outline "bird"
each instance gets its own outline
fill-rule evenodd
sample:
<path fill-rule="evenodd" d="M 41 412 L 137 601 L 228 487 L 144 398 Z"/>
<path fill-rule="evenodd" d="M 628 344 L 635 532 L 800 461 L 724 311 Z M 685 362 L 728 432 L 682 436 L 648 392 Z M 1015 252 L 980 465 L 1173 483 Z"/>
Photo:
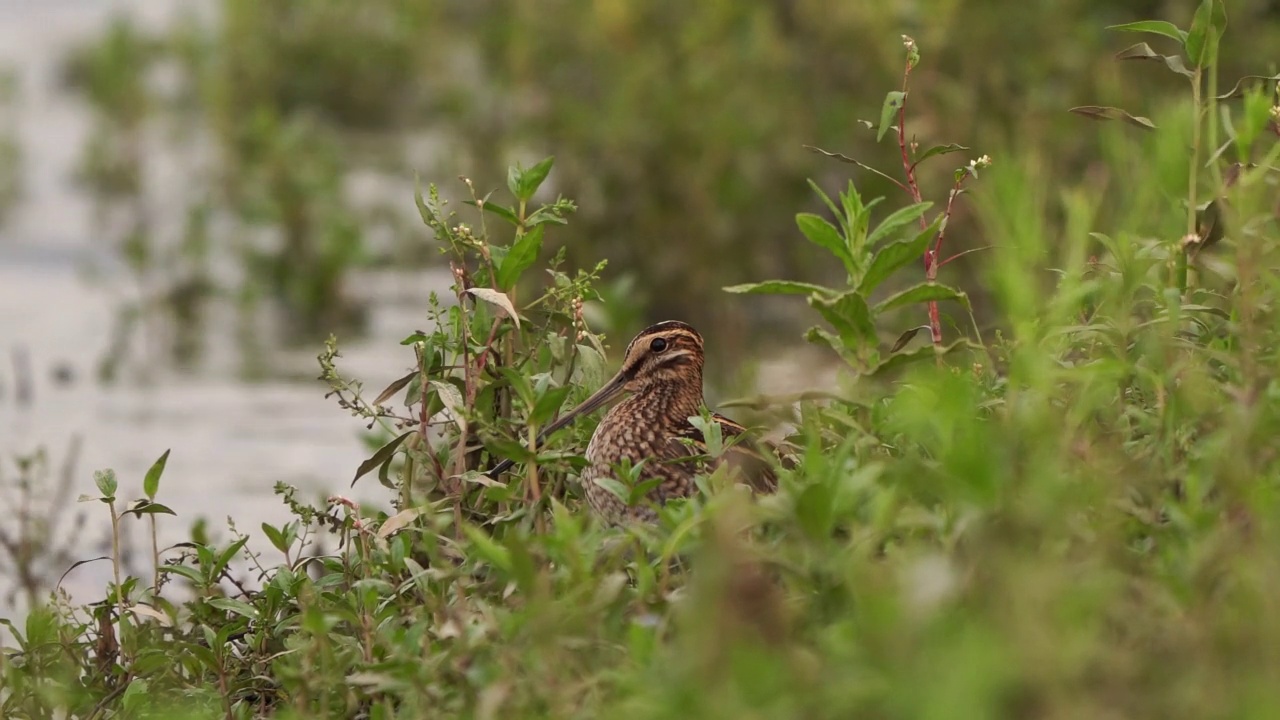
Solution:
<path fill-rule="evenodd" d="M 692 496 L 698 491 L 694 479 L 699 471 L 699 457 L 705 454 L 707 442 L 702 431 L 689 418 L 699 416 L 704 405 L 703 390 L 704 345 L 700 333 L 684 321 L 669 320 L 646 327 L 627 346 L 619 372 L 583 402 L 548 425 L 536 438 L 540 447 L 549 435 L 621 396 L 627 396 L 608 411 L 595 430 L 584 455 L 588 463 L 581 476 L 587 502 L 593 512 L 611 526 L 634 521 L 653 522 L 658 519 L 657 507 L 672 499 Z M 713 468 L 724 464 L 757 492 L 770 493 L 777 488 L 777 476 L 762 454 L 753 448 L 746 428 L 720 413 L 709 413 L 710 420 L 719 427 L 726 449 L 715 462 Z M 651 485 L 640 502 L 630 503 L 608 487 L 616 478 L 615 468 L 626 462 L 638 470 L 635 483 Z M 492 468 L 486 475 L 495 480 L 515 463 L 508 458 Z"/>

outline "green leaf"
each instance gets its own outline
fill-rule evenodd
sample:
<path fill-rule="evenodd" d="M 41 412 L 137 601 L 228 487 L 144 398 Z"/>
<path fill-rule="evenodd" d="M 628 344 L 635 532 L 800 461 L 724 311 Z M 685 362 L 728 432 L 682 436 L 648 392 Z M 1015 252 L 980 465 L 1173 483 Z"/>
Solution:
<path fill-rule="evenodd" d="M 210 578 L 216 579 L 220 577 L 223 571 L 228 565 L 233 557 L 244 547 L 248 540 L 248 536 L 244 536 L 234 542 L 220 553 L 209 575 Z"/>
<path fill-rule="evenodd" d="M 144 480 L 144 493 L 148 498 L 153 499 L 158 491 L 158 487 L 160 479 L 163 473 L 170 453 L 168 448 L 153 464 L 146 473 Z"/>
<path fill-rule="evenodd" d="M 571 384 L 558 387 L 550 388 L 538 398 L 530 415 L 529 421 L 540 426 L 546 423 L 560 407 L 572 388 Z"/>
<path fill-rule="evenodd" d="M 520 177 L 523 172 L 518 163 L 509 167 L 507 177 L 507 187 L 513 198 L 520 199 Z"/>
<path fill-rule="evenodd" d="M 921 325 L 909 329 L 900 335 L 890 349 L 890 353 L 896 353 L 906 346 L 920 331 L 930 331 L 930 325 Z"/>
<path fill-rule="evenodd" d="M 204 579 L 198 570 L 192 567 L 183 565 L 166 565 L 156 569 L 162 573 L 168 573 L 178 575 L 183 577 L 197 585 L 203 585 Z"/>
<path fill-rule="evenodd" d="M 250 620 L 257 620 L 259 616 L 258 609 L 246 602 L 229 598 L 212 598 L 207 601 L 210 606 L 242 616 Z"/>
<path fill-rule="evenodd" d="M 531 199 L 548 175 L 554 162 L 554 156 L 546 158 L 520 173 L 518 184 L 519 188 L 518 198 L 526 202 Z"/>
<path fill-rule="evenodd" d="M 118 488 L 118 484 L 114 470 L 109 468 L 104 470 L 95 471 L 94 476 L 96 486 L 105 498 L 109 499 L 113 499 Z"/>
<path fill-rule="evenodd" d="M 1097 120 L 1120 120 L 1146 130 L 1155 130 L 1156 126 L 1150 119 L 1140 116 L 1135 116 L 1119 108 L 1104 106 L 1079 106 L 1070 108 L 1070 112 Z"/>
<path fill-rule="evenodd" d="M 878 314 L 907 305 L 931 301 L 950 300 L 956 300 L 968 308 L 969 304 L 966 294 L 954 288 L 937 283 L 925 282 L 911 287 L 888 298 L 875 306 L 875 313 Z"/>
<path fill-rule="evenodd" d="M 870 310 L 864 297 L 856 291 L 849 291 L 833 298 L 814 296 L 809 297 L 809 304 L 820 312 L 825 320 L 835 328 L 844 347 L 851 350 L 867 345 L 875 346 L 878 342 Z"/>
<path fill-rule="evenodd" d="M 952 143 L 944 145 L 936 145 L 929 148 L 922 154 L 917 157 L 912 166 L 917 166 L 925 160 L 932 157 L 957 152 L 968 151 L 971 148 L 957 144 Z"/>
<path fill-rule="evenodd" d="M 392 440 L 375 452 L 373 456 L 361 463 L 352 481 L 352 486 L 361 477 L 391 459 L 397 448 L 415 431 L 409 430 Z"/>
<path fill-rule="evenodd" d="M 1147 33 L 1161 35 L 1172 39 L 1178 42 L 1180 46 L 1185 45 L 1187 38 L 1187 33 L 1170 22 L 1153 20 L 1146 20 L 1109 26 L 1105 29 L 1123 32 Z"/>
<path fill-rule="evenodd" d="M 519 225 L 519 220 L 513 210 L 495 202 L 485 200 L 478 205 L 481 209 L 501 217 L 512 225 Z M 471 200 L 467 200 L 463 203 L 476 207 L 477 203 Z"/>
<path fill-rule="evenodd" d="M 925 359 L 932 359 L 950 354 L 958 350 L 964 349 L 981 350 L 982 347 L 973 343 L 967 339 L 961 339 L 941 348 L 936 348 L 931 344 L 925 345 L 910 351 L 893 354 L 870 371 L 865 374 L 871 376 L 892 372 Z"/>
<path fill-rule="evenodd" d="M 125 512 L 125 514 L 133 514 L 139 517 L 148 514 L 166 514 L 176 516 L 176 512 L 162 504 L 153 502 L 149 500 L 143 499 L 131 504 Z"/>
<path fill-rule="evenodd" d="M 879 241 L 887 237 L 899 228 L 915 221 L 933 205 L 932 201 L 923 201 L 896 210 L 883 220 L 869 235 L 866 242 L 867 246 L 873 246 Z"/>
<path fill-rule="evenodd" d="M 510 574 L 513 568 L 509 550 L 496 542 L 493 538 L 486 533 L 472 526 L 464 526 L 464 530 L 471 541 L 470 548 L 483 560 L 505 573 Z"/>
<path fill-rule="evenodd" d="M 497 271 L 497 280 L 499 287 L 509 291 L 518 281 L 523 273 L 536 261 L 541 248 L 544 231 L 544 227 L 540 225 L 533 228 L 516 239 Z"/>
<path fill-rule="evenodd" d="M 837 229 L 829 222 L 816 214 L 808 213 L 799 213 L 796 217 L 797 226 L 809 241 L 827 250 L 837 257 L 852 272 L 853 264 L 844 240 Z"/>
<path fill-rule="evenodd" d="M 808 536 L 816 540 L 828 539 L 834 526 L 834 489 L 832 484 L 819 481 L 805 487 L 796 500 L 795 510 L 797 521 Z"/>
<path fill-rule="evenodd" d="M 272 545 L 278 550 L 283 553 L 287 553 L 288 545 L 285 540 L 284 532 L 265 522 L 261 524 L 262 530 L 267 536 Z"/>
<path fill-rule="evenodd" d="M 1226 26 L 1226 14 L 1222 0 L 1202 0 L 1193 18 L 1185 43 L 1187 54 L 1193 66 L 1204 67 L 1213 61 L 1218 52 L 1218 44 Z"/>
<path fill-rule="evenodd" d="M 891 91 L 886 96 L 882 106 L 879 125 L 877 132 L 877 143 L 881 140 L 883 136 L 889 128 L 895 114 L 902 108 L 905 97 L 905 93 L 898 91 Z"/>
<path fill-rule="evenodd" d="M 723 287 L 724 291 L 732 293 L 745 294 L 770 294 L 775 295 L 798 294 L 828 294 L 834 291 L 822 286 L 802 282 L 781 280 L 771 280 L 763 282 L 742 284 Z"/>
<path fill-rule="evenodd" d="M 930 242 L 936 234 L 945 216 L 941 214 L 925 229 L 909 240 L 901 240 L 888 244 L 876 253 L 868 269 L 859 283 L 858 290 L 865 295 L 869 295 L 881 283 L 895 272 L 909 263 L 922 257 Z"/>

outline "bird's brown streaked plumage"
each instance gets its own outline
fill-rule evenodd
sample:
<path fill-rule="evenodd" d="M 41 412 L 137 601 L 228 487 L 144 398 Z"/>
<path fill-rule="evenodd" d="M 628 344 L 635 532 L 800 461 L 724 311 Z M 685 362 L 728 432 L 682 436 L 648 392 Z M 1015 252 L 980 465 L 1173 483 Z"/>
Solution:
<path fill-rule="evenodd" d="M 694 328 L 680 321 L 665 321 L 644 329 L 628 344 L 619 373 L 577 407 L 546 427 L 538 436 L 539 446 L 551 434 L 579 417 L 591 413 L 621 395 L 627 396 L 610 409 L 594 432 L 585 454 L 589 464 L 581 476 L 586 496 L 592 509 L 610 524 L 636 520 L 655 521 L 657 514 L 654 506 L 697 493 L 694 479 L 700 468 L 695 456 L 705 451 L 706 439 L 689 418 L 700 414 L 703 403 L 703 338 Z M 727 465 L 758 492 L 772 492 L 777 484 L 770 464 L 746 442 L 746 428 L 714 412 L 710 417 L 719 427 L 726 444 L 732 443 L 716 462 Z M 629 505 L 597 480 L 615 477 L 614 469 L 625 460 L 634 467 L 643 461 L 638 482 L 658 481 L 641 503 Z M 515 463 L 505 460 L 488 473 L 495 478 Z"/>

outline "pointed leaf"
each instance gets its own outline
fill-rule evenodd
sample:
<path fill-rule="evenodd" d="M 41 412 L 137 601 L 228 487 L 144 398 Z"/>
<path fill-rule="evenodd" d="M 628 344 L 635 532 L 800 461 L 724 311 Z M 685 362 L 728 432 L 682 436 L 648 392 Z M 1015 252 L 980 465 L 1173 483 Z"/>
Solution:
<path fill-rule="evenodd" d="M 517 283 L 521 276 L 536 260 L 541 249 L 544 230 L 543 225 L 538 225 L 516 239 L 497 271 L 497 282 L 501 288 L 509 290 Z"/>
<path fill-rule="evenodd" d="M 1202 0 L 1193 18 L 1185 43 L 1187 54 L 1193 66 L 1203 67 L 1211 62 L 1217 56 L 1218 44 L 1226 25 L 1225 8 L 1221 0 Z"/>
<path fill-rule="evenodd" d="M 538 398 L 530 415 L 529 421 L 540 426 L 546 423 L 560 407 L 572 388 L 571 384 L 558 387 L 550 388 Z"/>
<path fill-rule="evenodd" d="M 130 504 L 128 508 L 125 510 L 125 514 L 132 514 L 140 516 L 147 514 L 166 514 L 176 516 L 176 512 L 162 504 L 153 502 L 147 499 L 141 499 Z"/>
<path fill-rule="evenodd" d="M 507 182 L 507 187 L 513 198 L 520 199 L 520 178 L 522 171 L 517 163 L 508 167 Z"/>
<path fill-rule="evenodd" d="M 158 491 L 158 487 L 160 479 L 164 471 L 170 452 L 168 448 L 153 464 L 148 470 L 144 479 L 144 493 L 148 498 L 153 499 Z"/>
<path fill-rule="evenodd" d="M 875 306 L 875 313 L 879 314 L 897 308 L 911 304 L 933 301 L 948 300 L 956 300 L 968 308 L 969 304 L 966 294 L 954 288 L 937 283 L 925 282 L 911 287 L 888 298 Z"/>
<path fill-rule="evenodd" d="M 512 319 L 517 329 L 520 325 L 519 317 L 508 296 L 504 293 L 489 288 L 481 287 L 472 287 L 467 290 L 467 292 L 478 298 L 496 306 L 505 311 L 508 317 Z"/>
<path fill-rule="evenodd" d="M 932 201 L 924 201 L 906 206 L 895 211 L 883 220 L 869 235 L 866 242 L 867 246 L 873 246 L 879 241 L 887 238 L 896 230 L 915 221 L 933 205 Z"/>
<path fill-rule="evenodd" d="M 867 345 L 875 346 L 878 342 L 870 310 L 864 297 L 856 291 L 849 291 L 833 298 L 813 296 L 809 297 L 809 304 L 820 312 L 827 322 L 835 328 L 843 345 L 850 350 Z"/>
<path fill-rule="evenodd" d="M 411 435 L 416 431 L 411 430 L 404 433 L 392 440 L 375 452 L 373 456 L 363 462 L 357 470 L 351 484 L 354 486 L 355 482 L 361 477 L 389 460 L 393 455 L 398 447 Z"/>
<path fill-rule="evenodd" d="M 1109 26 L 1105 29 L 1123 32 L 1131 32 L 1157 34 L 1170 38 L 1178 42 L 1180 46 L 1186 43 L 1187 33 L 1172 23 L 1164 21 L 1147 20 Z"/>
<path fill-rule="evenodd" d="M 435 389 L 443 404 L 450 414 L 455 423 L 459 426 L 461 432 L 465 433 L 467 429 L 467 420 L 463 413 L 465 409 L 463 396 L 457 387 L 445 381 L 432 380 L 428 383 Z"/>
<path fill-rule="evenodd" d="M 1247 87 L 1252 84 L 1251 81 L 1262 81 L 1267 84 L 1280 82 L 1280 74 L 1271 76 L 1251 75 L 1243 76 L 1233 87 L 1230 91 L 1222 95 L 1218 95 L 1216 99 L 1221 100 L 1244 96 Z"/>
<path fill-rule="evenodd" d="M 114 469 L 107 469 L 93 472 L 96 485 L 99 490 L 105 498 L 114 498 L 118 485 Z"/>
<path fill-rule="evenodd" d="M 820 216 L 810 213 L 799 213 L 796 217 L 797 226 L 809 241 L 827 250 L 839 259 L 852 272 L 852 259 L 848 252 L 845 242 L 840 233 L 832 224 Z"/>
<path fill-rule="evenodd" d="M 891 125 L 894 115 L 902 108 L 905 97 L 905 93 L 898 91 L 890 91 L 886 96 L 881 109 L 880 120 L 877 132 L 877 142 L 879 142 Z"/>
<path fill-rule="evenodd" d="M 504 219 L 512 225 L 519 225 L 519 220 L 513 210 L 495 202 L 491 202 L 486 199 L 478 205 L 484 211 L 494 214 Z M 475 206 L 478 204 L 471 200 L 465 200 L 464 204 Z"/>
<path fill-rule="evenodd" d="M 554 162 L 554 156 L 550 156 L 521 172 L 519 179 L 519 191 L 518 198 L 527 202 L 537 191 L 548 175 Z"/>
<path fill-rule="evenodd" d="M 841 153 L 828 151 L 815 146 L 803 145 L 805 149 L 848 163 L 853 164 L 863 169 L 878 175 L 893 184 L 901 188 L 906 189 L 905 185 L 899 180 L 872 166 L 868 165 Z"/>
<path fill-rule="evenodd" d="M 1070 112 L 1097 120 L 1120 120 L 1145 130 L 1153 130 L 1157 127 L 1152 121 L 1145 117 L 1135 116 L 1119 108 L 1104 106 L 1079 106 L 1070 109 Z"/>
<path fill-rule="evenodd" d="M 379 528 L 377 534 L 378 537 L 384 539 L 399 530 L 407 526 L 419 517 L 422 511 L 420 508 L 408 508 L 388 518 Z"/>
<path fill-rule="evenodd" d="M 415 370 L 392 382 L 373 402 L 374 406 L 381 405 L 393 395 L 410 383 L 419 374 L 419 370 Z"/>
<path fill-rule="evenodd" d="M 250 620 L 257 620 L 259 616 L 259 612 L 257 608 L 243 601 L 230 598 L 212 598 L 207 601 L 210 606 L 242 616 Z"/>
<path fill-rule="evenodd" d="M 809 283 L 781 280 L 770 280 L 765 282 L 743 284 L 723 287 L 724 291 L 732 293 L 747 294 L 825 294 L 833 292 L 827 288 Z"/>
<path fill-rule="evenodd" d="M 868 296 L 876 287 L 900 268 L 922 257 L 932 239 L 936 234 L 945 216 L 940 214 L 926 229 L 909 240 L 901 240 L 888 244 L 876 253 L 867 271 L 859 283 L 858 290 Z"/>
<path fill-rule="evenodd" d="M 936 145 L 929 148 L 915 159 L 913 166 L 917 166 L 927 159 L 932 157 L 957 152 L 968 151 L 971 148 L 957 144 L 952 143 L 944 145 Z"/>

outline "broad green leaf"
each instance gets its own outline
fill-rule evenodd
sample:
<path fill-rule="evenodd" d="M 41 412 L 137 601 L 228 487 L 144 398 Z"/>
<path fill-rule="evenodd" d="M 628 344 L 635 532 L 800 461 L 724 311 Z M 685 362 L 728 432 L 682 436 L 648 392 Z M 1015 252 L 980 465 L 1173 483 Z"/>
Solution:
<path fill-rule="evenodd" d="M 853 263 L 840 232 L 829 222 L 820 216 L 810 213 L 800 213 L 795 217 L 798 227 L 808 240 L 832 253 L 836 257 L 852 272 Z"/>
<path fill-rule="evenodd" d="M 248 540 L 248 536 L 244 536 L 234 542 L 220 553 L 209 577 L 215 579 L 219 578 L 234 556 L 244 547 Z"/>
<path fill-rule="evenodd" d="M 554 156 L 550 156 L 520 173 L 518 198 L 527 202 L 536 192 L 548 175 L 554 162 Z"/>
<path fill-rule="evenodd" d="M 520 178 L 523 172 L 518 163 L 510 166 L 509 165 L 507 177 L 507 187 L 512 197 L 518 200 L 521 196 L 520 189 Z"/>
<path fill-rule="evenodd" d="M 732 293 L 747 294 L 828 294 L 834 291 L 822 286 L 801 282 L 781 280 L 770 280 L 765 282 L 741 284 L 723 287 L 724 291 Z"/>
<path fill-rule="evenodd" d="M 538 398 L 530 415 L 529 421 L 540 426 L 546 423 L 560 407 L 572 388 L 571 384 L 558 387 L 548 389 Z"/>
<path fill-rule="evenodd" d="M 981 350 L 981 346 L 976 345 L 967 339 L 961 339 L 941 348 L 936 348 L 932 344 L 924 345 L 910 351 L 893 354 L 867 373 L 868 377 L 898 370 L 911 364 L 927 359 L 932 359 L 950 354 L 958 350 L 966 349 Z"/>
<path fill-rule="evenodd" d="M 289 543 L 286 542 L 284 532 L 263 521 L 261 528 L 266 535 L 273 546 L 282 553 L 287 553 Z"/>
<path fill-rule="evenodd" d="M 356 472 L 352 482 L 352 486 L 361 477 L 389 460 L 398 448 L 415 431 L 409 430 L 392 440 L 375 452 L 373 456 L 361 463 Z"/>
<path fill-rule="evenodd" d="M 170 452 L 168 448 L 153 464 L 148 470 L 144 479 L 144 493 L 148 498 L 153 499 L 158 491 L 158 487 L 160 479 L 164 471 Z"/>
<path fill-rule="evenodd" d="M 867 246 L 873 246 L 879 241 L 888 237 L 899 228 L 915 221 L 933 205 L 932 201 L 923 201 L 896 210 L 887 217 L 869 234 L 866 242 Z"/>
<path fill-rule="evenodd" d="M 844 347 L 851 350 L 869 345 L 874 347 L 877 343 L 877 337 L 870 310 L 864 297 L 856 291 L 849 291 L 833 298 L 814 296 L 809 297 L 809 304 L 820 312 L 825 320 L 835 328 Z"/>
<path fill-rule="evenodd" d="M 1164 21 L 1146 20 L 1109 26 L 1105 29 L 1123 32 L 1147 33 L 1161 35 L 1172 39 L 1178 42 L 1180 46 L 1185 44 L 1187 39 L 1187 33 L 1172 23 Z"/>
<path fill-rule="evenodd" d="M 259 616 L 258 609 L 246 602 L 230 598 L 212 598 L 207 601 L 210 606 L 240 615 L 251 620 L 257 620 Z"/>
<path fill-rule="evenodd" d="M 178 575 L 183 577 L 197 585 L 203 584 L 204 580 L 203 576 L 193 567 L 182 565 L 166 565 L 155 569 L 162 573 L 168 573 Z"/>
<path fill-rule="evenodd" d="M 1193 18 L 1185 43 L 1187 54 L 1193 66 L 1203 67 L 1211 63 L 1217 56 L 1219 41 L 1226 27 L 1226 14 L 1222 0 L 1202 0 Z"/>
<path fill-rule="evenodd" d="M 165 505 L 145 499 L 141 499 L 133 503 L 126 509 L 125 514 L 133 514 L 139 516 L 150 514 L 160 514 L 177 515 L 174 511 Z"/>
<path fill-rule="evenodd" d="M 877 143 L 881 140 L 891 124 L 894 116 L 902 107 L 905 97 L 905 93 L 898 91 L 891 91 L 886 96 L 881 109 L 880 120 L 877 132 Z"/>
<path fill-rule="evenodd" d="M 509 291 L 519 280 L 521 276 L 536 260 L 541 249 L 544 230 L 544 226 L 538 225 L 516 239 L 497 271 L 497 280 L 499 287 Z"/>
<path fill-rule="evenodd" d="M 859 283 L 858 290 L 867 296 L 886 279 L 899 269 L 922 257 L 938 230 L 945 216 L 941 214 L 925 229 L 909 240 L 901 240 L 888 244 L 876 253 L 869 267 Z"/>
<path fill-rule="evenodd" d="M 101 471 L 95 471 L 94 476 L 96 486 L 105 498 L 113 499 L 118 488 L 118 484 L 114 470 L 109 468 Z"/>
<path fill-rule="evenodd" d="M 954 288 L 937 283 L 925 282 L 911 287 L 888 298 L 875 306 L 875 313 L 879 314 L 890 310 L 908 305 L 931 301 L 950 300 L 956 300 L 968 308 L 969 304 L 966 294 Z"/>

